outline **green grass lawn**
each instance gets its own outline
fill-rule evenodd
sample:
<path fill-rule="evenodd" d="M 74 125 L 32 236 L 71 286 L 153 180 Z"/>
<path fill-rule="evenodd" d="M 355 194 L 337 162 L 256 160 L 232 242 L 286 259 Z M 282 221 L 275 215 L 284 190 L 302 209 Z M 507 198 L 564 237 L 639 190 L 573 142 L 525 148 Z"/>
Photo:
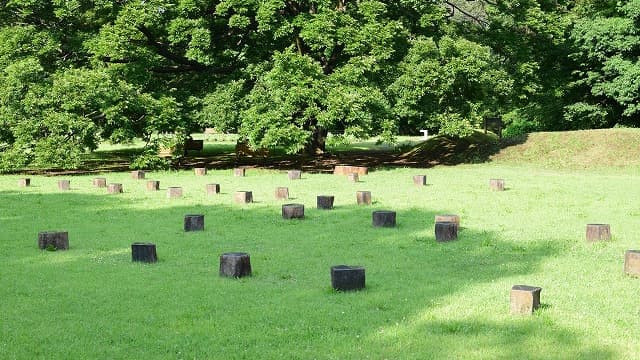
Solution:
<path fill-rule="evenodd" d="M 286 173 L 249 169 L 245 178 L 233 178 L 231 170 L 209 172 L 205 177 L 195 177 L 191 171 L 147 173 L 147 179 L 160 180 L 161 192 L 147 192 L 144 180 L 132 180 L 127 173 L 105 173 L 108 182 L 123 183 L 124 194 L 112 195 L 91 186 L 92 176 L 70 176 L 72 191 L 57 191 L 57 177 L 31 176 L 32 187 L 18 188 L 18 176 L 0 176 L 0 359 L 435 359 L 454 358 L 611 359 L 636 358 L 640 347 L 640 280 L 623 275 L 624 250 L 640 248 L 638 174 L 625 171 L 581 171 L 541 170 L 533 167 L 486 164 L 426 169 L 375 170 L 355 184 L 336 174 L 303 174 L 303 180 L 288 181 Z M 358 292 L 338 293 L 330 289 L 330 265 L 365 265 L 367 289 Z M 532 316 L 509 315 L 509 290 L 515 284 L 542 286 L 542 308 Z M 232 251 L 249 252 L 254 276 L 240 280 L 218 277 L 219 254 Z M 434 214 L 460 214 L 462 228 L 455 243 L 434 242 Z M 37 250 L 37 233 L 48 230 L 68 230 L 71 249 L 53 252 Z M 277 186 L 288 186 L 292 202 L 305 204 L 305 220 L 283 220 L 280 215 L 282 202 L 273 198 Z M 131 263 L 130 244 L 139 241 L 156 243 L 159 260 L 156 264 Z M 587 223 L 610 223 L 613 236 L 611 242 L 590 244 L 584 241 Z M 397 210 L 397 228 L 372 228 L 371 211 L 380 209 Z M 182 230 L 184 214 L 205 214 L 205 232 L 186 233 Z M 239 206 L 233 202 L 234 191 L 251 189 L 256 203 Z M 315 209 L 316 195 L 335 195 L 335 210 Z M 355 206 L 356 190 L 372 191 L 373 206 Z M 505 178 L 507 191 L 489 192 L 489 178 Z M 166 199 L 167 186 L 183 186 L 185 195 L 179 199 Z M 220 182 L 222 194 L 206 196 L 205 183 Z M 414 187 L 411 176 L 426 173 L 428 186 Z"/>

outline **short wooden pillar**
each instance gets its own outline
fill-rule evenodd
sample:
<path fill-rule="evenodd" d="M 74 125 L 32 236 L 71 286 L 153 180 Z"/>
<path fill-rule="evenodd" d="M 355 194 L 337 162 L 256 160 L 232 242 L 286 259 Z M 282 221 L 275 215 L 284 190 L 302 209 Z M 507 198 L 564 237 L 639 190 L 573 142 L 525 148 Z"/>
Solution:
<path fill-rule="evenodd" d="M 304 205 L 302 204 L 286 204 L 282 205 L 282 217 L 285 219 L 303 219 L 304 217 Z"/>
<path fill-rule="evenodd" d="M 351 173 L 349 174 L 348 175 L 348 180 L 352 182 L 359 182 L 359 177 L 358 173 Z"/>
<path fill-rule="evenodd" d="M 285 200 L 289 199 L 289 194 L 288 187 L 277 187 L 275 191 L 275 196 L 276 200 Z"/>
<path fill-rule="evenodd" d="M 167 190 L 167 198 L 177 198 L 182 197 L 183 192 L 181 187 L 168 187 Z"/>
<path fill-rule="evenodd" d="M 372 214 L 372 225 L 375 227 L 396 227 L 396 212 L 384 210 L 379 211 L 374 211 Z"/>
<path fill-rule="evenodd" d="M 302 170 L 291 170 L 287 172 L 289 180 L 296 180 L 301 179 Z"/>
<path fill-rule="evenodd" d="M 329 210 L 333 208 L 334 198 L 334 196 L 324 195 L 318 195 L 317 198 L 317 207 L 318 209 L 322 209 Z"/>
<path fill-rule="evenodd" d="M 190 215 L 185 215 L 184 218 L 184 230 L 185 232 L 196 231 L 204 231 L 204 215 L 198 214 L 192 214 Z"/>
<path fill-rule="evenodd" d="M 220 184 L 215 183 L 211 183 L 206 185 L 206 190 L 208 195 L 212 195 L 219 194 L 220 192 Z"/>
<path fill-rule="evenodd" d="M 138 180 L 144 179 L 145 177 L 145 172 L 140 170 L 134 170 L 136 171 L 131 171 L 131 178 Z"/>
<path fill-rule="evenodd" d="M 443 242 L 457 240 L 457 233 L 458 227 L 455 222 L 435 222 L 435 239 L 439 242 Z"/>
<path fill-rule="evenodd" d="M 624 273 L 628 275 L 639 277 L 640 275 L 640 250 L 628 250 L 625 252 L 624 269 Z"/>
<path fill-rule="evenodd" d="M 153 263 L 157 262 L 156 245 L 152 243 L 148 243 L 136 242 L 131 245 L 131 249 L 132 259 L 133 262 L 140 262 Z"/>
<path fill-rule="evenodd" d="M 510 310 L 511 314 L 531 315 L 540 305 L 540 293 L 542 289 L 539 287 L 524 285 L 514 285 L 511 290 L 510 297 Z"/>
<path fill-rule="evenodd" d="M 220 256 L 220 260 L 219 275 L 225 277 L 229 277 L 238 278 L 247 276 L 251 276 L 252 271 L 251 267 L 250 258 L 249 254 L 241 252 L 232 252 L 230 253 L 225 253 Z"/>
<path fill-rule="evenodd" d="M 109 185 L 108 183 L 107 192 L 110 194 L 118 194 L 123 192 L 123 189 L 122 184 L 118 183 L 110 183 Z"/>
<path fill-rule="evenodd" d="M 236 203 L 252 203 L 253 201 L 252 192 L 250 191 L 236 191 L 234 195 L 234 199 Z"/>
<path fill-rule="evenodd" d="M 367 175 L 368 173 L 368 168 L 366 167 L 351 166 L 345 165 L 337 165 L 334 169 L 334 174 L 341 175 L 348 175 L 352 173 L 356 173 L 359 175 Z"/>
<path fill-rule="evenodd" d="M 356 196 L 357 204 L 360 205 L 371 205 L 372 202 L 371 193 L 370 191 L 358 191 L 356 192 Z"/>
<path fill-rule="evenodd" d="M 234 168 L 233 170 L 234 176 L 239 177 L 244 177 L 245 175 L 245 168 Z"/>
<path fill-rule="evenodd" d="M 505 185 L 505 181 L 502 179 L 490 179 L 489 183 L 490 185 L 490 189 L 494 191 L 504 191 Z"/>
<path fill-rule="evenodd" d="M 146 189 L 150 191 L 158 191 L 160 182 L 156 180 L 148 180 L 146 184 Z"/>
<path fill-rule="evenodd" d="M 92 185 L 95 187 L 102 188 L 107 187 L 107 183 L 106 178 L 102 177 L 97 177 L 99 178 L 94 178 L 92 181 Z"/>
<path fill-rule="evenodd" d="M 58 189 L 63 191 L 67 191 L 70 190 L 70 180 L 59 180 L 58 183 Z"/>
<path fill-rule="evenodd" d="M 452 214 L 447 214 L 443 215 L 435 215 L 434 223 L 443 222 L 450 222 L 455 223 L 459 230 L 460 226 L 460 218 L 458 215 Z"/>
<path fill-rule="evenodd" d="M 194 172 L 196 176 L 203 176 L 207 174 L 207 169 L 205 168 L 194 168 Z"/>
<path fill-rule="evenodd" d="M 340 291 L 346 291 L 359 290 L 365 288 L 365 267 L 360 266 L 336 265 L 331 267 L 331 284 L 333 289 Z"/>
<path fill-rule="evenodd" d="M 63 250 L 67 250 L 69 247 L 68 232 L 64 231 L 63 232 L 53 231 L 46 231 L 38 233 L 38 245 L 39 249 Z"/>
<path fill-rule="evenodd" d="M 30 185 L 30 178 L 22 178 L 18 180 L 18 186 L 21 187 L 29 187 Z"/>
<path fill-rule="evenodd" d="M 607 241 L 611 239 L 610 226 L 609 224 L 587 224 L 586 231 L 586 240 L 590 242 L 601 241 Z"/>
<path fill-rule="evenodd" d="M 414 185 L 419 186 L 425 186 L 426 184 L 426 175 L 414 175 L 413 177 L 413 181 Z"/>

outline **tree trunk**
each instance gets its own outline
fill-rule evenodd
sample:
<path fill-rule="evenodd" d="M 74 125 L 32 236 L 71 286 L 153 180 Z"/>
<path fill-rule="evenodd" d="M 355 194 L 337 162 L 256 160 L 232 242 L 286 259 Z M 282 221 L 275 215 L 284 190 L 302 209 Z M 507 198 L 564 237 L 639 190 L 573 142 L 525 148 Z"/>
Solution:
<path fill-rule="evenodd" d="M 306 154 L 311 156 L 316 155 L 323 154 L 326 149 L 326 138 L 328 134 L 327 130 L 316 126 L 313 130 L 311 138 L 307 144 L 305 150 Z"/>

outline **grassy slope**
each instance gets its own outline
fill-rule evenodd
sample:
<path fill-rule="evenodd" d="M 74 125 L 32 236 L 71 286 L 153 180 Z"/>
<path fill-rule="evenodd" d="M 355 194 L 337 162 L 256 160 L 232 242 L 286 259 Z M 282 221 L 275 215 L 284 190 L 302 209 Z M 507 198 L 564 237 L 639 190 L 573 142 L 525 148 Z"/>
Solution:
<path fill-rule="evenodd" d="M 523 164 L 541 166 L 553 168 L 586 169 L 592 168 L 597 169 L 615 167 L 631 167 L 636 168 L 640 166 L 640 129 L 604 129 L 602 130 L 588 130 L 565 132 L 542 132 L 530 134 L 519 141 L 515 145 L 504 148 L 501 152 L 492 157 L 495 162 L 510 164 Z"/>

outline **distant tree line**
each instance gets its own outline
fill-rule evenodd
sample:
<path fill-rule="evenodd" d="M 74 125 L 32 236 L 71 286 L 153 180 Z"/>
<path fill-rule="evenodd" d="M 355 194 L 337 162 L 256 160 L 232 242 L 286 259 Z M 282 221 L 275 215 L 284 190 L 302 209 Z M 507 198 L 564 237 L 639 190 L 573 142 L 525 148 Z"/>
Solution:
<path fill-rule="evenodd" d="M 329 132 L 333 140 L 378 136 L 391 143 L 397 134 L 417 134 L 420 128 L 455 136 L 466 136 L 488 116 L 501 115 L 507 124 L 507 136 L 537 130 L 558 130 L 640 125 L 640 1 L 588 0 L 386 0 L 6 0 L 0 6 L 0 170 L 34 166 L 78 167 L 83 153 L 106 140 L 119 144 L 137 138 L 145 139 L 147 152 L 137 160 L 140 166 L 153 166 L 158 146 L 182 142 L 190 133 L 209 127 L 238 133 L 253 148 L 280 147 L 291 153 L 318 154 L 324 150 Z"/>

